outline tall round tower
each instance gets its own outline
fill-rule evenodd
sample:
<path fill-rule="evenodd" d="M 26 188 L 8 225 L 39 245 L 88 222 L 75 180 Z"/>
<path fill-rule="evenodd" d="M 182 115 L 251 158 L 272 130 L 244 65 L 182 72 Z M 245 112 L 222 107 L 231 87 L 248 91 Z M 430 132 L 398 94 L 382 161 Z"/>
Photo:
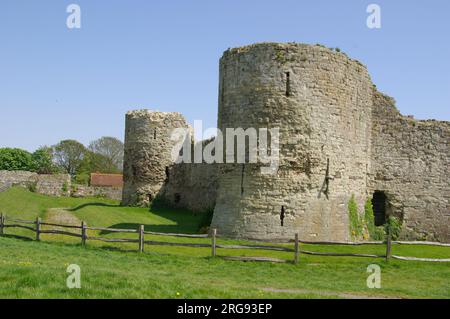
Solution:
<path fill-rule="evenodd" d="M 187 128 L 188 126 L 183 116 L 179 113 L 169 113 L 146 110 L 137 110 L 126 113 L 126 124 L 124 158 L 124 184 L 122 202 L 123 205 L 130 205 L 147 206 L 159 193 L 161 188 L 168 179 L 169 169 L 173 165 L 171 155 L 175 142 L 171 140 L 171 134 L 174 128 Z"/>
<path fill-rule="evenodd" d="M 299 233 L 302 240 L 345 240 L 349 238 L 347 203 L 353 193 L 361 206 L 366 197 L 367 172 L 369 171 L 371 114 L 373 85 L 364 66 L 343 54 L 323 47 L 300 44 L 263 43 L 225 51 L 220 63 L 219 113 L 218 126 L 224 133 L 227 128 L 280 128 L 280 154 L 278 170 L 273 174 L 263 174 L 260 168 L 266 164 L 223 164 L 219 177 L 219 186 L 212 226 L 224 235 L 258 239 L 278 239 L 293 238 L 294 233 Z"/>

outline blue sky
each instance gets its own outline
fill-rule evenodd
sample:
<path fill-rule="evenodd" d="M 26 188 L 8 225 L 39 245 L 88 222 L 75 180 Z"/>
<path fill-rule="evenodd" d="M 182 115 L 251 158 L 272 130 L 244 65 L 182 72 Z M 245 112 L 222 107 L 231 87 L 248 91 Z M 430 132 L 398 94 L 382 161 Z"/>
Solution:
<path fill-rule="evenodd" d="M 86 144 L 93 139 L 106 135 L 123 139 L 124 115 L 127 110 L 143 108 L 182 112 L 191 123 L 197 119 L 203 120 L 205 128 L 217 126 L 218 59 L 227 48 L 263 41 L 320 43 L 330 47 L 337 47 L 366 65 L 378 89 L 395 98 L 402 113 L 411 114 L 420 119 L 450 120 L 450 0 L 410 1 L 347 0 L 343 1 L 257 0 L 195 0 L 191 1 L 107 0 L 45 0 L 40 1 L 2 0 L 0 4 L 0 147 L 20 147 L 32 151 L 41 145 L 52 145 L 63 139 L 72 138 Z M 368 29 L 366 25 L 366 8 L 371 2 L 381 6 L 382 29 Z M 68 29 L 66 25 L 66 7 L 73 2 L 81 7 L 81 29 Z"/>

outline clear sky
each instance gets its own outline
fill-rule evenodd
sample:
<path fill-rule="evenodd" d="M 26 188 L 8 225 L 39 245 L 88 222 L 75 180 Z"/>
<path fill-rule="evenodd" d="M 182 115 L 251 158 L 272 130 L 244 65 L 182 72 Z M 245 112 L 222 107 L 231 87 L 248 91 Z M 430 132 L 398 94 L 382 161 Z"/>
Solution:
<path fill-rule="evenodd" d="M 345 0 L 340 1 L 264 0 L 127 0 L 43 0 L 39 1 L 1 0 L 0 5 L 0 147 L 20 147 L 32 151 L 41 145 L 52 145 L 63 139 L 76 139 L 85 144 L 94 139 L 106 135 L 123 139 L 124 115 L 127 110 L 144 108 L 182 112 L 190 123 L 197 119 L 203 120 L 206 127 L 216 127 L 218 84 L 218 60 L 227 48 L 265 41 L 319 43 L 332 47 L 337 47 L 366 65 L 379 90 L 394 97 L 401 112 L 422 119 L 450 120 L 450 0 L 413 1 L 399 0 Z M 68 29 L 66 8 L 71 2 L 81 6 L 81 29 Z M 368 29 L 366 8 L 371 2 L 381 6 L 381 29 Z"/>

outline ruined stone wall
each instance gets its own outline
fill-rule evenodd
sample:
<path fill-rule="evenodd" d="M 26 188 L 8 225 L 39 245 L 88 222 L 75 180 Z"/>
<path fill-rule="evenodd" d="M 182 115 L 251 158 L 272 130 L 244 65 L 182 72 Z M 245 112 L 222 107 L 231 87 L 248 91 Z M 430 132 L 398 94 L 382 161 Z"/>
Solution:
<path fill-rule="evenodd" d="M 70 196 L 70 190 L 71 182 L 69 174 L 40 175 L 32 172 L 22 171 L 0 171 L 0 191 L 4 191 L 13 186 L 19 186 L 27 188 L 37 193 L 52 196 Z"/>
<path fill-rule="evenodd" d="M 450 242 L 450 122 L 429 120 L 425 121 L 417 121 L 410 117 L 402 116 L 395 107 L 395 102 L 390 98 L 375 91 L 374 97 L 372 145 L 373 167 L 370 186 L 370 191 L 384 191 L 388 199 L 388 213 L 403 219 L 402 237 L 408 239 L 423 239 Z"/>
<path fill-rule="evenodd" d="M 36 186 L 35 191 L 38 193 L 50 196 L 70 196 L 71 179 L 69 174 L 56 174 L 52 175 L 37 175 L 36 180 Z"/>
<path fill-rule="evenodd" d="M 77 185 L 73 185 L 71 191 L 71 196 L 76 198 L 91 197 L 95 197 L 106 198 L 120 201 L 122 198 L 123 188 L 121 187 L 94 186 Z"/>
<path fill-rule="evenodd" d="M 0 191 L 5 191 L 11 187 L 14 186 L 29 187 L 32 181 L 34 181 L 38 173 L 29 172 L 25 171 L 0 171 Z"/>
<path fill-rule="evenodd" d="M 235 165 L 221 165 L 219 176 L 219 188 L 212 226 L 217 228 L 221 235 L 272 240 L 292 238 L 297 231 L 303 240 L 347 240 L 349 236 L 347 204 L 351 194 L 355 195 L 361 207 L 366 197 L 367 173 L 370 167 L 370 141 L 371 129 L 372 85 L 366 68 L 356 61 L 351 60 L 345 55 L 322 47 L 297 44 L 280 44 L 264 43 L 226 51 L 220 62 L 219 129 L 240 127 L 245 128 L 280 127 L 280 166 L 276 175 L 263 175 L 260 171 L 260 165 L 253 164 Z M 329 185 L 328 196 L 324 193 L 328 160 L 329 164 Z M 284 226 L 281 226 L 280 216 L 283 205 L 285 210 Z"/>
<path fill-rule="evenodd" d="M 175 207 L 181 207 L 200 212 L 207 211 L 213 209 L 215 204 L 216 178 L 216 169 L 214 165 L 185 163 L 175 164 L 172 159 L 172 151 L 175 147 L 176 141 L 171 140 L 172 131 L 177 128 L 187 128 L 190 132 L 186 139 L 192 143 L 192 130 L 180 113 L 167 113 L 144 110 L 129 112 L 126 117 L 125 155 L 124 168 L 124 185 L 122 201 L 123 205 L 132 205 L 147 206 L 154 200 L 158 198 Z M 191 150 L 192 154 L 195 147 L 192 144 Z"/>
<path fill-rule="evenodd" d="M 173 164 L 171 152 L 175 144 L 171 139 L 171 134 L 174 128 L 187 128 L 188 126 L 183 116 L 179 113 L 168 113 L 146 110 L 129 111 L 126 116 L 126 125 L 124 159 L 124 186 L 123 191 L 122 204 L 127 205 L 136 205 L 147 206 L 156 197 L 166 180 L 167 176 L 166 172 Z"/>
<path fill-rule="evenodd" d="M 208 164 L 204 162 L 202 163 L 182 163 L 171 166 L 167 180 L 160 192 L 161 196 L 168 202 L 171 207 L 179 207 L 186 208 L 195 212 L 205 212 L 214 210 L 216 202 L 217 190 L 218 167 L 214 164 Z M 196 143 L 192 143 L 191 150 L 191 158 L 193 158 L 195 145 L 201 144 L 203 148 L 208 143 L 212 142 L 211 139 L 206 141 L 201 141 Z"/>

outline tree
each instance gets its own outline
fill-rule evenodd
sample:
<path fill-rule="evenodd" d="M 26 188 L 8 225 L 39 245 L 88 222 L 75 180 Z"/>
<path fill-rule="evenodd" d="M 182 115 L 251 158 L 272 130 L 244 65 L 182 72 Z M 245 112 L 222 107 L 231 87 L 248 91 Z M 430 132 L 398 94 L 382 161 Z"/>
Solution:
<path fill-rule="evenodd" d="M 112 137 L 101 137 L 101 138 L 91 142 L 88 148 L 91 152 L 95 154 L 100 155 L 107 160 L 103 169 L 107 171 L 112 172 L 122 171 L 123 167 L 124 145 L 119 139 Z"/>
<path fill-rule="evenodd" d="M 97 154 L 87 150 L 83 159 L 76 173 L 75 182 L 79 184 L 88 184 L 90 180 L 90 174 L 94 172 L 101 173 L 121 173 L 115 166 L 111 166 L 110 160 L 101 154 Z"/>
<path fill-rule="evenodd" d="M 42 146 L 44 147 L 41 147 L 32 154 L 32 158 L 34 167 L 34 171 L 35 171 L 40 174 L 51 174 L 57 172 L 57 167 L 54 165 L 53 160 L 53 152 L 52 148 L 47 146 Z"/>
<path fill-rule="evenodd" d="M 31 153 L 21 149 L 15 148 L 2 148 L 0 151 L 0 170 L 16 170 L 33 171 L 34 167 Z"/>
<path fill-rule="evenodd" d="M 58 144 L 53 147 L 53 155 L 55 162 L 69 174 L 73 176 L 76 174 L 81 164 L 86 153 L 86 148 L 82 144 L 77 141 L 73 140 L 63 140 Z"/>

